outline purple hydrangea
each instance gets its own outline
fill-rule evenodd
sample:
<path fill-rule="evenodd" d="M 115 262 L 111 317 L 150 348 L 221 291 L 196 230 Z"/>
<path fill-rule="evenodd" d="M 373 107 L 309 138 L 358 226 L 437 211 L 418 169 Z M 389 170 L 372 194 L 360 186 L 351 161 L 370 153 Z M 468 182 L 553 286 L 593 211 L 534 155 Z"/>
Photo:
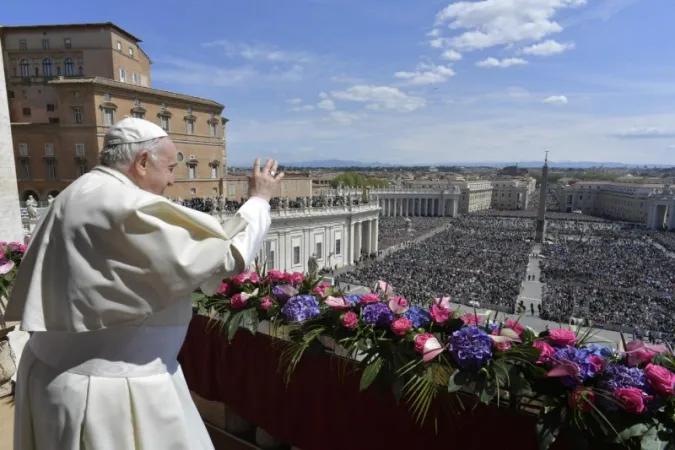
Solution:
<path fill-rule="evenodd" d="M 557 348 L 553 357 L 556 360 L 566 360 L 575 363 L 579 368 L 579 372 L 578 377 L 565 376 L 560 379 L 562 383 L 567 386 L 573 386 L 578 384 L 582 384 L 589 378 L 596 374 L 589 360 L 589 357 L 592 353 L 587 349 L 581 349 L 570 346 L 561 348 Z"/>
<path fill-rule="evenodd" d="M 291 285 L 285 284 L 283 285 L 277 285 L 272 288 L 272 294 L 277 298 L 280 303 L 284 303 L 299 292 Z"/>
<path fill-rule="evenodd" d="M 365 306 L 362 311 L 362 317 L 364 322 L 370 325 L 373 325 L 377 327 L 387 327 L 394 319 L 394 314 L 386 303 L 373 303 Z"/>
<path fill-rule="evenodd" d="M 281 309 L 281 312 L 286 320 L 292 322 L 303 322 L 308 319 L 315 317 L 319 315 L 319 304 L 315 297 L 311 295 L 299 295 L 289 299 Z"/>
<path fill-rule="evenodd" d="M 598 344 L 593 343 L 586 345 L 586 349 L 592 354 L 603 358 L 608 359 L 612 356 L 613 352 L 609 347 L 601 346 Z"/>
<path fill-rule="evenodd" d="M 402 315 L 412 322 L 414 327 L 417 328 L 423 327 L 431 322 L 431 317 L 428 311 L 424 309 L 417 307 L 413 306 L 408 309 L 408 311 Z"/>
<path fill-rule="evenodd" d="M 481 368 L 488 363 L 492 355 L 492 340 L 485 331 L 475 326 L 468 326 L 454 332 L 450 338 L 449 350 L 454 360 L 461 369 L 468 370 L 476 370 Z"/>
<path fill-rule="evenodd" d="M 633 387 L 639 389 L 646 390 L 648 386 L 643 370 L 636 367 L 629 367 L 618 364 L 609 364 L 605 369 L 602 377 L 599 383 L 600 387 L 609 391 L 613 391 L 618 388 L 629 388 Z"/>

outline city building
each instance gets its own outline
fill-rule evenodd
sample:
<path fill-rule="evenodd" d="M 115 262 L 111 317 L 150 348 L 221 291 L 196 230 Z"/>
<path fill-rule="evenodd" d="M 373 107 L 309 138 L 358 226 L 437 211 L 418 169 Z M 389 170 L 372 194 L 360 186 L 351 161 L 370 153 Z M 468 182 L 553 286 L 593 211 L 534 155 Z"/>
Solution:
<path fill-rule="evenodd" d="M 203 197 L 217 195 L 222 186 L 221 178 L 226 174 L 226 119 L 220 115 L 225 107 L 217 101 L 151 88 L 150 59 L 140 47 L 141 40 L 113 23 L 102 23 L 4 27 L 0 29 L 19 191 L 24 202 L 31 194 L 37 201 L 45 201 L 48 195 L 55 196 L 75 179 L 96 165 L 106 128 L 126 116 L 144 118 L 156 123 L 165 129 L 179 150 L 175 184 L 165 192 L 170 197 Z"/>
<path fill-rule="evenodd" d="M 527 178 L 523 179 L 514 179 L 498 180 L 492 181 L 492 195 L 491 206 L 493 209 L 506 210 L 523 210 L 527 209 L 531 198 L 536 189 L 536 179 L 532 178 Z"/>

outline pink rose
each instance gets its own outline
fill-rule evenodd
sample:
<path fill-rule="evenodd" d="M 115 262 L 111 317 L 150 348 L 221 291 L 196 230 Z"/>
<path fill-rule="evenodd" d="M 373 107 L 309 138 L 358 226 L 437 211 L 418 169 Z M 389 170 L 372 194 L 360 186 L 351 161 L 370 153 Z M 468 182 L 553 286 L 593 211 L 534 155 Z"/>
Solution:
<path fill-rule="evenodd" d="M 343 297 L 328 296 L 325 300 L 324 303 L 328 306 L 334 309 L 339 310 L 345 310 L 350 309 L 351 305 L 349 301 Z"/>
<path fill-rule="evenodd" d="M 451 314 L 451 310 L 443 308 L 436 305 L 432 305 L 430 312 L 431 318 L 432 316 L 433 321 L 440 324 L 446 322 L 449 318 Z"/>
<path fill-rule="evenodd" d="M 415 347 L 415 351 L 423 355 L 424 362 L 428 362 L 433 359 L 444 351 L 443 347 L 438 340 L 433 334 L 429 333 L 421 333 L 416 336 L 414 342 Z"/>
<path fill-rule="evenodd" d="M 597 355 L 590 355 L 589 357 L 589 361 L 591 369 L 592 369 L 593 373 L 598 373 L 604 368 L 605 364 L 605 360 L 601 357 Z"/>
<path fill-rule="evenodd" d="M 344 313 L 341 319 L 342 323 L 342 324 L 345 328 L 352 329 L 356 327 L 358 322 L 358 316 L 353 312 L 351 311 Z"/>
<path fill-rule="evenodd" d="M 472 313 L 467 313 L 461 317 L 461 319 L 466 325 L 471 326 L 475 326 L 481 323 L 482 319 L 478 317 Z"/>
<path fill-rule="evenodd" d="M 313 293 L 322 297 L 326 296 L 325 295 L 325 291 L 321 288 L 318 286 L 312 290 L 312 294 Z"/>
<path fill-rule="evenodd" d="M 649 383 L 656 392 L 665 396 L 670 396 L 674 395 L 675 375 L 666 368 L 649 363 L 644 370 L 645 375 Z"/>
<path fill-rule="evenodd" d="M 549 331 L 549 339 L 553 345 L 560 347 L 570 346 L 576 343 L 577 339 L 575 334 L 572 330 L 568 329 L 561 329 L 554 329 Z"/>
<path fill-rule="evenodd" d="M 248 298 L 250 297 L 250 295 L 245 293 L 237 293 L 232 296 L 230 306 L 231 304 L 232 309 L 237 310 L 243 309 L 246 306 Z"/>
<path fill-rule="evenodd" d="M 374 303 L 380 302 L 380 299 L 378 295 L 370 293 L 371 294 L 366 294 L 361 297 L 360 302 L 360 303 L 364 305 Z"/>
<path fill-rule="evenodd" d="M 511 342 L 509 341 L 494 341 L 493 339 L 492 346 L 496 351 L 502 352 L 507 351 L 511 349 Z"/>
<path fill-rule="evenodd" d="M 222 282 L 217 292 L 217 294 L 221 295 L 222 296 L 227 296 L 229 293 L 231 289 L 231 287 L 229 283 L 225 282 Z"/>
<path fill-rule="evenodd" d="M 287 278 L 288 282 L 294 286 L 299 286 L 305 280 L 305 276 L 303 273 L 299 272 L 295 272 L 291 274 L 287 274 Z"/>
<path fill-rule="evenodd" d="M 536 348 L 540 350 L 540 355 L 538 359 L 537 363 L 545 363 L 550 362 L 555 354 L 554 349 L 547 343 L 538 339 L 537 341 L 534 341 L 532 345 Z"/>
<path fill-rule="evenodd" d="M 629 366 L 636 366 L 645 364 L 650 362 L 655 355 L 659 353 L 663 353 L 668 351 L 666 347 L 662 345 L 654 345 L 645 343 L 640 340 L 636 340 L 626 344 L 626 359 Z"/>
<path fill-rule="evenodd" d="M 522 334 L 525 330 L 526 329 L 523 325 L 518 322 L 511 319 L 507 319 L 505 323 L 507 327 L 512 329 L 520 336 L 522 336 Z"/>
<path fill-rule="evenodd" d="M 401 297 L 393 297 L 389 300 L 388 304 L 393 313 L 399 315 L 406 313 L 409 309 L 408 302 L 405 298 Z"/>
<path fill-rule="evenodd" d="M 278 283 L 283 281 L 285 276 L 283 272 L 276 270 L 272 269 L 267 272 L 266 278 L 268 282 L 274 283 Z"/>
<path fill-rule="evenodd" d="M 434 305 L 436 305 L 441 308 L 446 309 L 451 309 L 450 304 L 451 297 L 442 297 L 440 298 L 435 298 L 433 299 Z"/>
<path fill-rule="evenodd" d="M 648 395 L 643 391 L 637 388 L 631 388 L 618 388 L 613 391 L 613 395 L 617 398 L 621 407 L 629 413 L 638 414 L 644 412 L 645 408 L 644 402 L 653 399 L 653 397 Z"/>
<path fill-rule="evenodd" d="M 258 283 L 260 282 L 260 278 L 257 272 L 251 271 L 250 269 L 243 272 L 232 278 L 232 282 L 237 286 L 243 285 L 245 282 Z"/>
<path fill-rule="evenodd" d="M 266 296 L 261 299 L 260 305 L 262 310 L 266 311 L 273 306 L 274 302 L 271 297 L 267 296 Z"/>
<path fill-rule="evenodd" d="M 0 261 L 4 260 L 5 258 L 6 257 L 4 252 L 0 251 Z"/>
<path fill-rule="evenodd" d="M 568 396 L 568 404 L 570 408 L 577 409 L 583 412 L 589 412 L 593 409 L 592 406 L 595 402 L 596 398 L 595 394 L 592 390 L 588 389 L 581 388 L 577 388 Z"/>
<path fill-rule="evenodd" d="M 390 325 L 390 328 L 393 333 L 398 336 L 404 336 L 407 332 L 412 326 L 412 321 L 404 317 L 400 317 L 392 322 Z"/>

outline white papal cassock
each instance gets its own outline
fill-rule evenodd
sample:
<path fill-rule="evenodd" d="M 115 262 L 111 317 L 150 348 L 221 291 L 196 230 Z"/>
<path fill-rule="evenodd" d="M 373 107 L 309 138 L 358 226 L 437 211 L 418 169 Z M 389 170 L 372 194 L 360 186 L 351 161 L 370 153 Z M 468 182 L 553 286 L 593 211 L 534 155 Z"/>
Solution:
<path fill-rule="evenodd" d="M 214 217 L 174 204 L 162 197 L 141 190 L 121 172 L 99 166 L 64 189 L 43 216 L 25 253 L 6 313 L 6 320 L 22 320 L 22 328 L 33 333 L 20 360 L 16 389 L 15 450 L 198 450 L 214 448 L 191 398 L 177 358 L 192 312 L 189 296 L 197 287 L 214 294 L 223 278 L 242 271 L 258 251 L 270 225 L 268 202 L 252 197 L 223 228 Z"/>

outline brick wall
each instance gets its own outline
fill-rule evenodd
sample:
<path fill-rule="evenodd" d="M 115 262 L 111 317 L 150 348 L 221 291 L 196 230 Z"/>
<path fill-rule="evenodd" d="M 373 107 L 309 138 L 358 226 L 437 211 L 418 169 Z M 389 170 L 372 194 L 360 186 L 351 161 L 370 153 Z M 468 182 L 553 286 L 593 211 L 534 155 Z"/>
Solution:
<path fill-rule="evenodd" d="M 19 201 L 17 185 L 15 164 L 10 122 L 9 117 L 8 102 L 3 62 L 0 58 L 0 240 L 13 241 L 23 241 L 23 233 L 20 216 Z M 2 54 L 2 44 L 0 40 L 0 54 Z"/>

